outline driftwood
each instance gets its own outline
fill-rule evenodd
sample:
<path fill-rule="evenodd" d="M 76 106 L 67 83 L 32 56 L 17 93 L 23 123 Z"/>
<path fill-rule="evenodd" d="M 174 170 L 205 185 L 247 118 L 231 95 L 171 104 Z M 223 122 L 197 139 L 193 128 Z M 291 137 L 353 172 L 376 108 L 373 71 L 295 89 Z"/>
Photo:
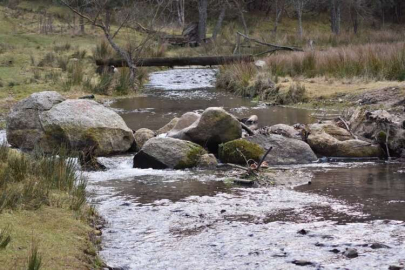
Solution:
<path fill-rule="evenodd" d="M 159 66 L 173 67 L 176 66 L 207 66 L 224 65 L 231 64 L 237 62 L 254 62 L 254 57 L 251 55 L 239 55 L 237 56 L 220 56 L 198 57 L 184 57 L 162 58 L 140 58 L 135 61 L 135 65 L 144 67 Z M 95 63 L 99 66 L 104 66 L 125 67 L 127 64 L 125 60 L 119 59 L 113 59 L 105 60 L 97 59 Z"/>
<path fill-rule="evenodd" d="M 240 122 L 242 129 L 243 129 L 251 136 L 255 135 L 255 133 L 245 124 L 241 122 Z"/>

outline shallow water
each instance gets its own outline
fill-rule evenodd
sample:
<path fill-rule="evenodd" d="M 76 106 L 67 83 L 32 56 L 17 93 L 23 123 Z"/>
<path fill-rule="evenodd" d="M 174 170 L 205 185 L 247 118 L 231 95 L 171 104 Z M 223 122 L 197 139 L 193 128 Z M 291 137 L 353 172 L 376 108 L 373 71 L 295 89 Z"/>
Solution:
<path fill-rule="evenodd" d="M 229 171 L 203 171 L 141 170 L 132 168 L 132 155 L 99 159 L 108 167 L 108 171 L 88 173 L 90 198 L 107 221 L 107 226 L 103 231 L 103 249 L 100 254 L 109 266 L 126 269 L 386 269 L 391 265 L 405 264 L 405 210 L 405 166 L 401 164 L 349 163 L 314 164 L 307 166 L 292 166 L 288 177 L 280 169 L 271 180 L 278 185 L 273 187 L 251 188 L 235 185 L 229 182 Z M 231 97 L 212 89 L 199 89 L 200 84 L 206 87 L 212 86 L 214 71 L 200 69 L 194 72 L 190 70 L 174 70 L 153 74 L 145 97 L 119 101 L 111 105 L 121 113 L 131 129 L 143 127 L 158 129 L 173 117 L 192 110 L 201 110 L 211 106 L 222 106 L 239 116 L 258 114 L 262 125 L 281 123 L 311 122 L 310 112 L 306 111 L 274 107 L 267 108 L 241 98 Z M 360 257 L 349 259 L 341 253 L 347 248 L 357 248 Z M 294 260 L 309 260 L 313 265 L 296 266 Z M 387 248 L 374 249 L 370 246 L 374 243 L 383 243 Z M 296 233 L 305 228 L 306 234 Z M 194 90 L 178 91 L 189 87 Z"/>
<path fill-rule="evenodd" d="M 228 111 L 239 117 L 247 117 L 254 114 L 258 115 L 261 125 L 271 125 L 281 123 L 291 124 L 300 123 L 309 123 L 313 121 L 311 117 L 311 112 L 307 110 L 279 107 L 268 107 L 264 104 L 256 103 L 245 98 L 237 97 L 214 88 L 214 80 L 215 72 L 209 69 L 175 69 L 167 71 L 153 74 L 144 96 L 134 98 L 117 100 L 110 106 L 121 114 L 128 126 L 134 130 L 141 128 L 148 128 L 153 130 L 157 130 L 166 124 L 175 117 L 179 117 L 186 112 L 195 111 L 201 111 L 209 107 L 223 107 Z"/>

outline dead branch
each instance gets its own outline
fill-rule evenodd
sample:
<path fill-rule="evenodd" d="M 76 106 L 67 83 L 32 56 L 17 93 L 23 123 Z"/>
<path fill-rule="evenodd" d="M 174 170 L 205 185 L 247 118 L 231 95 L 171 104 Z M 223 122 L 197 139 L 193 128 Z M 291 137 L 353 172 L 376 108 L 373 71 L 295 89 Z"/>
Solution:
<path fill-rule="evenodd" d="M 344 120 L 340 115 L 338 119 L 345 125 L 345 126 L 347 130 L 351 135 L 353 138 L 358 139 L 358 137 L 352 133 L 352 132 L 349 126 L 345 120 Z"/>
<path fill-rule="evenodd" d="M 241 122 L 240 122 L 242 129 L 243 129 L 251 136 L 255 135 L 255 133 L 245 124 Z"/>
<path fill-rule="evenodd" d="M 260 161 L 258 166 L 256 170 L 259 170 L 266 158 L 273 148 L 274 147 L 270 147 L 266 152 L 265 154 Z"/>
<path fill-rule="evenodd" d="M 255 42 L 259 44 L 271 47 L 277 48 L 280 50 L 297 51 L 303 51 L 303 49 L 294 47 L 284 46 L 277 45 L 261 41 L 254 38 L 248 37 L 248 36 L 243 34 L 239 32 L 237 32 L 237 35 L 241 36 L 248 40 Z"/>

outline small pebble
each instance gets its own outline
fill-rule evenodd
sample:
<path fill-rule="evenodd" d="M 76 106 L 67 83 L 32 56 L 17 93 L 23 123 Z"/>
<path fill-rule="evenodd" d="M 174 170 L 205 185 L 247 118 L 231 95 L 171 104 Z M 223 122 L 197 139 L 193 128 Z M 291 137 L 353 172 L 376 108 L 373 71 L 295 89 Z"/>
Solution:
<path fill-rule="evenodd" d="M 389 246 L 379 243 L 374 243 L 370 246 L 373 250 L 374 249 L 389 248 L 390 248 Z"/>

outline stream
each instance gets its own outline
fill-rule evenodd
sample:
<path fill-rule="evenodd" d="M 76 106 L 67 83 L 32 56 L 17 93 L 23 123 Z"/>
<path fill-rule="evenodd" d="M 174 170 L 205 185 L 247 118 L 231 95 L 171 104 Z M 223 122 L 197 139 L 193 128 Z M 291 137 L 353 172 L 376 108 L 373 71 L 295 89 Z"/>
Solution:
<path fill-rule="evenodd" d="M 277 168 L 275 186 L 258 188 L 239 186 L 228 182 L 227 171 L 132 169 L 132 154 L 99 159 L 109 169 L 102 172 L 86 173 L 89 179 L 89 199 L 107 221 L 103 234 L 101 256 L 107 264 L 115 269 L 387 269 L 394 266 L 403 267 L 405 263 L 405 165 L 379 162 L 325 163 Z M 149 83 L 143 96 L 115 101 L 109 105 L 122 116 L 131 129 L 143 128 L 158 129 L 175 117 L 190 111 L 200 112 L 208 107 L 220 106 L 239 117 L 257 114 L 261 125 L 307 123 L 313 122 L 310 111 L 290 108 L 271 107 L 215 90 L 215 69 L 173 69 L 151 74 Z M 358 257 L 349 258 L 342 253 L 349 249 L 357 249 Z"/>

